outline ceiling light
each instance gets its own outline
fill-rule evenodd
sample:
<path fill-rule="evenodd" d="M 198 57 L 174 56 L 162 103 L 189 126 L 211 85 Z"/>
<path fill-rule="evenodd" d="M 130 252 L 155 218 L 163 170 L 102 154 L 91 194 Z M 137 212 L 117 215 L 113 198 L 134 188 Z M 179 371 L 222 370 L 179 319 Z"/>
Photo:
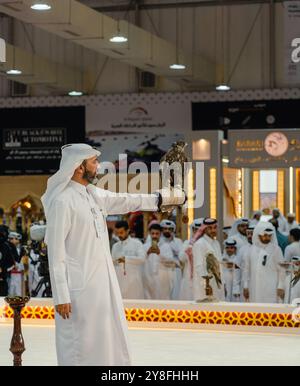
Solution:
<path fill-rule="evenodd" d="M 21 75 L 22 73 L 22 71 L 20 70 L 15 69 L 11 69 L 5 72 L 7 73 L 5 74 L 10 75 Z"/>
<path fill-rule="evenodd" d="M 217 86 L 216 89 L 218 91 L 230 91 L 231 88 L 229 88 L 231 87 L 225 84 L 221 84 Z"/>
<path fill-rule="evenodd" d="M 31 5 L 31 9 L 38 11 L 46 11 L 51 9 L 52 7 L 48 3 L 42 2 L 35 2 L 35 3 Z"/>
<path fill-rule="evenodd" d="M 182 70 L 186 69 L 186 66 L 183 64 L 173 63 L 175 64 L 170 65 L 169 68 L 173 70 Z"/>
<path fill-rule="evenodd" d="M 124 43 L 128 41 L 128 38 L 122 35 L 118 34 L 119 35 L 113 36 L 114 37 L 110 38 L 110 42 L 115 43 Z"/>
<path fill-rule="evenodd" d="M 70 96 L 74 96 L 72 97 L 78 96 L 82 96 L 83 94 L 83 92 L 79 91 L 77 91 L 73 90 L 75 91 L 71 91 L 67 94 Z"/>

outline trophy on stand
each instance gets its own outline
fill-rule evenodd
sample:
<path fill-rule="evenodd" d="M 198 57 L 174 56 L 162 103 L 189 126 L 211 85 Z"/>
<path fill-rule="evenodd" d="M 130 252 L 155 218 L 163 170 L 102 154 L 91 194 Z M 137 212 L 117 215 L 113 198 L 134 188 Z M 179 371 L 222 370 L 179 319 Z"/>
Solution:
<path fill-rule="evenodd" d="M 220 268 L 220 264 L 216 257 L 215 257 L 213 253 L 209 252 L 205 255 L 206 263 L 206 268 L 208 275 L 208 276 L 203 277 L 205 280 L 205 291 L 206 297 L 203 299 L 195 301 L 198 303 L 207 302 L 219 302 L 219 298 L 218 300 L 214 295 L 212 286 L 210 284 L 210 279 L 214 279 L 216 283 L 218 288 L 221 289 L 222 285 L 221 275 Z"/>

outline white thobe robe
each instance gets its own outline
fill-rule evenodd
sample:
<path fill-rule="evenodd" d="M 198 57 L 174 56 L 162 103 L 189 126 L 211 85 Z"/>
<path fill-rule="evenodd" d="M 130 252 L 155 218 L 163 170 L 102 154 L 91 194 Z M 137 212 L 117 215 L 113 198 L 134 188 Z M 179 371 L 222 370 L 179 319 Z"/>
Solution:
<path fill-rule="evenodd" d="M 247 237 L 243 235 L 239 232 L 238 232 L 232 236 L 231 235 L 231 239 L 235 240 L 237 243 L 237 252 L 239 252 L 241 248 L 249 243 Z"/>
<path fill-rule="evenodd" d="M 164 294 L 161 295 L 161 279 L 164 275 L 160 275 L 160 271 L 162 271 L 161 265 L 163 265 L 163 261 L 169 260 L 173 260 L 173 254 L 171 249 L 168 244 L 160 240 L 158 244 L 158 248 L 160 249 L 160 254 L 150 253 L 152 254 L 147 255 L 147 251 L 148 251 L 152 244 L 151 238 L 144 244 L 144 248 L 146 255 L 146 261 L 144 265 L 143 279 L 144 289 L 144 293 L 145 299 L 163 299 Z M 168 299 L 170 299 L 171 290 L 169 288 L 168 293 Z M 164 292 L 165 285 L 162 289 Z M 168 284 L 170 282 L 166 279 Z M 174 283 L 171 281 L 171 285 Z"/>
<path fill-rule="evenodd" d="M 177 300 L 179 299 L 179 295 L 182 276 L 182 272 L 180 266 L 179 254 L 180 254 L 183 244 L 182 240 L 176 237 L 172 238 L 171 240 L 162 236 L 162 241 L 163 241 L 169 245 L 173 253 L 173 258 L 177 261 L 177 265 L 174 270 L 175 277 L 174 278 L 174 284 L 171 295 L 171 300 Z"/>
<path fill-rule="evenodd" d="M 278 219 L 277 217 L 278 225 L 278 231 L 283 234 L 286 235 L 289 233 L 288 225 L 287 221 L 284 216 L 281 215 Z"/>
<path fill-rule="evenodd" d="M 300 257 L 300 242 L 296 241 L 297 242 L 293 242 L 285 248 L 284 256 L 284 260 L 288 262 L 291 262 L 293 256 L 297 256 Z"/>
<path fill-rule="evenodd" d="M 293 272 L 293 268 L 291 265 L 290 268 L 286 270 L 286 274 L 285 293 L 285 303 L 289 303 L 289 299 L 290 297 L 291 301 L 293 300 L 292 295 L 293 291 L 295 292 L 297 286 L 298 284 L 294 287 L 296 288 L 291 287 L 291 283 L 290 283 L 294 275 Z M 291 262 L 293 256 L 297 256 L 300 257 L 300 242 L 297 241 L 292 243 L 286 247 L 284 254 L 284 260 L 287 262 Z M 290 294 L 290 290 L 291 292 L 291 297 Z"/>
<path fill-rule="evenodd" d="M 240 255 L 234 254 L 230 256 L 225 252 L 223 254 L 223 263 L 227 262 L 235 264 L 238 268 L 232 267 L 234 268 L 229 268 L 224 264 L 222 264 L 222 274 L 226 291 L 226 296 L 225 298 L 227 302 L 240 302 L 241 296 L 241 260 Z"/>
<path fill-rule="evenodd" d="M 11 274 L 9 282 L 9 291 L 8 289 L 9 296 L 23 296 L 23 279 L 24 267 L 23 263 L 19 262 L 21 263 L 15 263 L 15 267 L 11 270 Z"/>
<path fill-rule="evenodd" d="M 285 228 L 286 230 L 287 235 L 289 235 L 290 230 L 295 229 L 297 229 L 299 226 L 296 220 L 295 220 L 291 223 L 290 224 L 287 220 Z"/>
<path fill-rule="evenodd" d="M 126 240 L 115 243 L 112 248 L 112 256 L 114 263 L 123 299 L 144 299 L 144 292 L 142 278 L 143 266 L 145 262 L 145 253 L 142 242 L 140 240 L 129 237 Z M 125 263 L 116 263 L 116 260 L 121 257 L 125 257 Z"/>
<path fill-rule="evenodd" d="M 245 272 L 244 274 L 245 267 L 247 263 L 246 261 L 249 257 L 250 251 L 252 244 L 249 243 L 247 244 L 242 247 L 241 248 L 238 253 L 240 262 L 241 276 L 241 290 L 240 301 L 244 303 L 245 299 L 243 293 L 243 287 Z"/>
<path fill-rule="evenodd" d="M 190 240 L 185 240 L 181 251 L 179 255 L 180 262 L 181 261 L 184 265 L 184 266 L 181 283 L 179 296 L 179 300 L 193 300 L 193 282 L 194 268 L 191 264 L 190 260 L 187 254 L 186 255 L 186 251 L 190 246 Z"/>
<path fill-rule="evenodd" d="M 55 315 L 56 327 L 56 346 L 59 365 L 90 365 L 101 366 L 130 365 L 131 361 L 128 345 L 127 326 L 120 290 L 109 247 L 109 238 L 105 218 L 106 214 L 120 214 L 142 210 L 157 211 L 157 197 L 153 195 L 138 195 L 116 194 L 90 185 L 86 187 L 71 180 L 66 189 L 55 198 L 48 210 L 46 239 L 48 246 L 49 263 L 54 304 L 72 303 L 72 312 L 70 318 L 65 320 L 58 314 Z M 98 238 L 96 231 L 96 224 L 98 231 Z"/>
<path fill-rule="evenodd" d="M 206 256 L 208 253 L 212 253 L 220 263 L 221 262 L 222 256 L 220 245 L 218 241 L 211 238 L 205 235 L 195 242 L 192 249 L 194 260 L 194 279 L 193 284 L 194 296 L 193 294 L 194 300 L 200 300 L 208 297 L 205 290 L 206 286 L 206 281 L 203 277 L 209 276 L 207 271 Z M 209 283 L 213 290 L 213 297 L 221 301 L 225 300 L 224 286 L 221 267 L 220 266 L 222 284 L 219 289 L 215 279 L 213 276 L 210 280 Z"/>
<path fill-rule="evenodd" d="M 258 247 L 259 246 L 252 245 L 249 251 L 249 255 L 244 260 L 245 263 L 243 279 L 243 287 L 249 289 L 250 298 L 250 302 L 259 303 L 276 303 L 280 302 L 277 296 L 277 289 L 285 289 L 285 269 L 278 265 L 283 262 L 283 255 L 279 246 L 275 245 L 268 245 L 264 248 Z M 263 264 L 264 256 L 267 256 L 265 267 Z"/>

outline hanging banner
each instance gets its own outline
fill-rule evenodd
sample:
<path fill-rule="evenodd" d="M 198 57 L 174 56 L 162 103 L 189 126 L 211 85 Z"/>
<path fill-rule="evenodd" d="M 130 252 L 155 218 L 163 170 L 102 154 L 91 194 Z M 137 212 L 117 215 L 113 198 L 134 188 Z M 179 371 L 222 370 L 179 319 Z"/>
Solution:
<path fill-rule="evenodd" d="M 300 61 L 298 62 L 297 58 L 300 57 L 299 53 L 300 35 L 300 0 L 296 1 L 289 1 L 283 2 L 284 12 L 284 36 L 285 34 L 284 42 L 285 46 L 284 53 L 285 57 L 284 70 L 284 79 L 286 84 L 289 84 L 294 87 L 297 85 L 300 85 Z"/>
<path fill-rule="evenodd" d="M 200 102 L 192 103 L 192 108 L 193 130 L 224 130 L 226 134 L 228 130 L 235 129 L 239 130 L 260 129 L 289 128 L 300 128 L 300 99 L 291 99 L 289 100 L 281 99 L 279 100 L 257 100 L 218 102 Z"/>
<path fill-rule="evenodd" d="M 229 167 L 248 168 L 261 168 L 265 169 L 270 168 L 277 168 L 300 167 L 300 130 L 252 130 L 248 131 L 236 130 L 231 130 L 228 132 L 229 152 Z"/>
<path fill-rule="evenodd" d="M 51 174 L 55 173 L 58 169 L 61 156 L 61 147 L 67 143 L 84 142 L 85 138 L 85 107 L 63 107 L 61 108 L 39 108 L 1 109 L 0 114 L 1 118 L 0 123 L 0 175 L 36 175 Z"/>
<path fill-rule="evenodd" d="M 102 161 L 108 161 L 114 163 L 118 163 L 120 154 L 126 154 L 128 164 L 138 161 L 143 162 L 148 165 L 152 162 L 158 162 L 161 158 L 174 142 L 184 138 L 184 132 L 190 131 L 191 123 L 191 109 L 189 103 L 165 103 L 159 101 L 159 97 L 155 97 L 152 102 L 139 103 L 133 104 L 130 98 L 123 98 L 121 103 L 108 103 L 104 105 L 92 106 L 87 106 L 87 138 L 90 144 L 100 149 Z"/>
<path fill-rule="evenodd" d="M 186 102 L 179 99 L 176 104 L 171 99 L 169 103 L 158 95 L 153 95 L 152 101 L 139 102 L 135 102 L 135 97 L 128 94 L 119 98 L 119 102 L 110 100 L 108 96 L 106 103 L 90 105 L 87 106 L 87 133 L 93 135 L 95 131 L 110 132 L 114 132 L 118 131 L 123 132 L 162 132 L 167 133 L 171 132 L 175 133 L 190 130 L 191 124 L 191 110 L 189 101 Z"/>

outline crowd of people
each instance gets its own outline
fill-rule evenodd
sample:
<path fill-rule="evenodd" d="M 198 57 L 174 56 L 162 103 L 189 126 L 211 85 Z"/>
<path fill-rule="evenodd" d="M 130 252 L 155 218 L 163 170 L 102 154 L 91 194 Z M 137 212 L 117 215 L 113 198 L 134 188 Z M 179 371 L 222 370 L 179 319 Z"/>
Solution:
<path fill-rule="evenodd" d="M 255 212 L 251 219 L 243 218 L 236 220 L 233 226 L 223 228 L 224 242 L 222 246 L 217 239 L 218 225 L 217 219 L 205 218 L 195 219 L 190 227 L 190 239 L 184 241 L 176 236 L 176 223 L 170 220 L 151 221 L 148 228 L 148 234 L 145 240 L 133 236 L 127 221 L 118 221 L 110 235 L 111 253 L 123 298 L 134 299 L 204 301 L 210 296 L 210 300 L 234 302 L 275 303 L 289 303 L 294 299 L 300 297 L 300 279 L 298 283 L 300 268 L 300 226 L 291 212 L 285 219 L 278 209 L 274 209 L 270 218 L 264 219 L 260 211 Z M 0 225 L 0 296 L 45 296 L 46 282 L 42 280 L 40 266 L 44 248 L 43 243 L 25 242 L 22 233 L 10 231 L 6 225 Z M 293 278 L 296 285 L 291 284 Z"/>
<path fill-rule="evenodd" d="M 159 223 L 155 221 L 149 224 L 149 233 L 145 242 L 131 237 L 128 223 L 124 221 L 117 222 L 115 232 L 111 239 L 113 259 L 123 298 L 136 299 L 152 299 L 198 301 L 204 301 L 210 298 L 218 301 L 268 303 L 289 303 L 294 299 L 300 297 L 300 280 L 292 287 L 291 281 L 298 278 L 300 269 L 300 226 L 295 220 L 295 215 L 290 213 L 286 220 L 278 209 L 274 209 L 269 219 L 261 219 L 262 212 L 255 212 L 252 219 L 243 218 L 236 220 L 232 227 L 224 227 L 224 242 L 222 247 L 217 239 L 217 219 L 203 218 L 195 219 L 191 225 L 191 236 L 189 240 L 183 241 L 175 236 L 177 226 L 173 221 L 165 220 Z"/>
<path fill-rule="evenodd" d="M 35 243 L 27 238 L 27 233 L 25 236 L 20 232 L 12 231 L 5 225 L 0 225 L 0 296 L 25 296 L 34 294 L 34 296 L 42 296 L 45 289 L 43 285 L 35 295 L 34 293 L 41 279 L 39 270 L 40 262 L 40 257 L 43 252 L 43 243 Z"/>

